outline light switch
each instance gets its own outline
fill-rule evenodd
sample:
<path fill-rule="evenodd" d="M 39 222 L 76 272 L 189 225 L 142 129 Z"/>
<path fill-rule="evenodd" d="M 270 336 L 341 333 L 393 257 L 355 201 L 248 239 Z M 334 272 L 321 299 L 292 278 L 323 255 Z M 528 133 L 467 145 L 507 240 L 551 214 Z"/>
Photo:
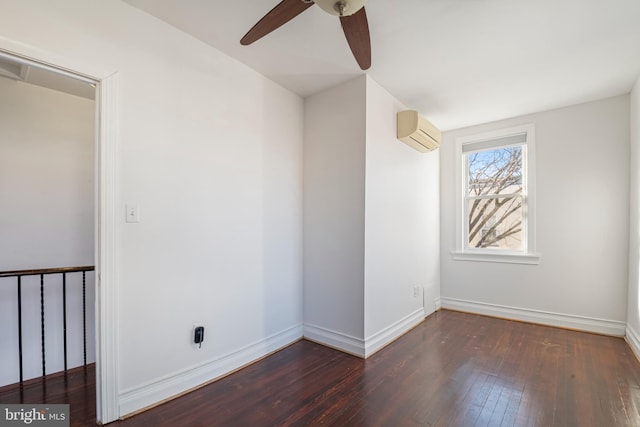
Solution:
<path fill-rule="evenodd" d="M 126 222 L 131 223 L 137 223 L 140 221 L 139 214 L 139 209 L 137 205 L 131 204 L 127 204 L 126 207 Z"/>

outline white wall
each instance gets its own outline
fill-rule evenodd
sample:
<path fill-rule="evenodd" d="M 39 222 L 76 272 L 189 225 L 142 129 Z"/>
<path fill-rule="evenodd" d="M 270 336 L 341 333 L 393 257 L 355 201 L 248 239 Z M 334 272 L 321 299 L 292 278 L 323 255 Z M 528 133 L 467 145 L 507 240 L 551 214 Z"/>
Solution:
<path fill-rule="evenodd" d="M 629 176 L 629 96 L 617 97 L 445 133 L 441 151 L 441 250 L 442 256 L 441 285 L 443 306 L 461 307 L 493 314 L 623 335 L 626 312 L 628 257 Z M 542 256 L 540 265 L 525 265 L 459 261 L 454 261 L 449 253 L 455 249 L 455 164 L 454 145 L 456 137 L 532 122 L 536 128 L 537 250 Z"/>
<path fill-rule="evenodd" d="M 629 263 L 629 277 L 627 311 L 627 339 L 636 352 L 640 357 L 640 235 L 640 118 L 640 76 L 635 84 L 630 96 L 630 196 Z"/>
<path fill-rule="evenodd" d="M 346 340 L 353 338 L 360 341 L 364 339 L 364 276 L 365 190 L 366 82 L 365 78 L 358 78 L 309 97 L 305 98 L 304 159 L 304 309 L 305 335 L 311 327 L 319 334 L 337 334 Z"/>
<path fill-rule="evenodd" d="M 366 357 L 424 319 L 423 294 L 428 302 L 427 312 L 434 312 L 434 299 L 439 296 L 438 152 L 422 154 L 396 140 L 396 113 L 404 107 L 370 77 L 363 75 L 348 82 L 305 99 L 304 276 L 305 303 L 304 307 L 305 337 Z M 413 286 L 419 287 L 418 296 L 413 295 Z"/>
<path fill-rule="evenodd" d="M 2 197 L 2 208 L 0 212 L 0 270 L 10 270 L 85 265 L 92 265 L 94 260 L 93 216 L 94 204 L 94 125 L 95 105 L 93 101 L 33 85 L 2 78 L 0 84 L 0 193 Z"/>
<path fill-rule="evenodd" d="M 434 301 L 439 295 L 439 151 L 421 153 L 396 139 L 396 113 L 406 108 L 371 78 L 367 78 L 366 202 L 365 263 L 365 336 L 368 340 L 400 320 L 423 309 L 428 315 L 435 310 Z M 413 297 L 413 286 L 419 286 L 419 296 Z"/>
<path fill-rule="evenodd" d="M 302 336 L 302 150 L 303 100 L 245 66 L 205 44 L 120 1 L 62 0 L 54 3 L 44 0 L 1 0 L 0 37 L 99 69 L 117 72 L 117 202 L 123 213 L 116 227 L 118 373 L 117 385 L 121 415 L 167 398 L 230 371 Z M 138 223 L 124 223 L 125 203 L 138 204 L 142 221 Z M 205 325 L 205 341 L 201 349 L 191 343 L 193 325 Z"/>
<path fill-rule="evenodd" d="M 94 265 L 94 127 L 95 103 L 90 100 L 0 77 L 0 271 Z M 0 356 L 4 366 L 0 373 L 0 386 L 17 382 L 19 377 L 17 292 L 15 277 L 0 279 Z M 40 277 L 26 277 L 22 279 L 24 380 L 41 375 L 40 322 Z M 46 373 L 63 370 L 62 280 L 60 276 L 45 276 Z M 82 365 L 82 283 L 81 274 L 68 275 L 67 294 L 68 368 Z M 88 363 L 95 360 L 93 315 L 93 273 L 87 273 Z"/>

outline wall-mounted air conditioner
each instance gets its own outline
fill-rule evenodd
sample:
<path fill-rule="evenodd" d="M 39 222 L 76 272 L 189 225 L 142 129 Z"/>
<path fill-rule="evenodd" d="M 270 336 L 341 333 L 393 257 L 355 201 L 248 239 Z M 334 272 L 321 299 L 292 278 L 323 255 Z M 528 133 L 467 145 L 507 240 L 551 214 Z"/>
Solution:
<path fill-rule="evenodd" d="M 397 112 L 397 138 L 420 152 L 426 152 L 434 150 L 440 146 L 441 140 L 441 134 L 440 130 L 427 120 L 419 115 L 416 111 L 410 110 Z"/>

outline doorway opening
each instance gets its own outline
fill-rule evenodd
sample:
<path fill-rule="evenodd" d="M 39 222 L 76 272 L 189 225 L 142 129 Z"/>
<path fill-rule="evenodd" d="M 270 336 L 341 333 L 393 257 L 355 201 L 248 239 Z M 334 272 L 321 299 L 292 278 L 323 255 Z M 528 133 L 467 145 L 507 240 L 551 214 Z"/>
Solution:
<path fill-rule="evenodd" d="M 6 226 L 16 226 L 13 231 L 4 230 L 12 239 L 3 238 L 1 251 L 13 254 L 3 259 L 6 265 L 0 265 L 0 270 L 19 273 L 12 275 L 14 296 L 7 298 L 0 292 L 2 312 L 17 314 L 12 322 L 18 326 L 14 331 L 0 331 L 0 334 L 13 334 L 15 364 L 20 372 L 8 373 L 4 380 L 19 379 L 20 398 L 29 400 L 2 403 L 37 403 L 37 397 L 24 395 L 24 385 L 33 377 L 42 377 L 43 391 L 57 378 L 64 378 L 64 387 L 70 386 L 69 373 L 77 374 L 78 366 L 90 377 L 91 391 L 95 393 L 95 417 L 98 424 L 118 420 L 116 376 L 114 251 L 115 233 L 115 73 L 89 71 L 85 66 L 71 66 L 44 52 L 31 50 L 23 45 L 2 39 L 0 49 L 0 89 L 16 104 L 0 107 L 15 122 L 29 122 L 30 130 L 4 139 L 0 148 L 25 160 L 31 155 L 30 174 L 22 171 L 7 184 L 6 175 L 0 183 L 0 190 L 11 193 L 12 201 L 3 212 Z M 43 111 L 52 108 L 78 120 L 69 122 L 55 113 L 42 120 Z M 21 227 L 31 228 L 32 235 L 22 241 L 18 236 Z M 48 403 L 66 403 L 46 396 L 44 392 L 39 398 Z M 40 364 L 34 375 L 33 358 Z M 13 304 L 13 309 L 4 310 L 6 304 Z M 12 171 L 19 170 L 16 160 Z M 65 392 L 58 399 L 69 395 Z"/>

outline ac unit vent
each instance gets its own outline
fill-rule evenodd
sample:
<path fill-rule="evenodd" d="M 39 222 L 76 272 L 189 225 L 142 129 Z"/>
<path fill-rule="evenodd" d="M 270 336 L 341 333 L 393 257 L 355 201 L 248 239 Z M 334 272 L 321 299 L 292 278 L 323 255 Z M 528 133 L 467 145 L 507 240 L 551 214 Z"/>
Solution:
<path fill-rule="evenodd" d="M 441 134 L 440 130 L 427 120 L 419 115 L 416 111 L 410 110 L 406 110 L 397 113 L 397 138 L 420 152 L 426 152 L 434 150 L 440 146 L 441 140 Z"/>

